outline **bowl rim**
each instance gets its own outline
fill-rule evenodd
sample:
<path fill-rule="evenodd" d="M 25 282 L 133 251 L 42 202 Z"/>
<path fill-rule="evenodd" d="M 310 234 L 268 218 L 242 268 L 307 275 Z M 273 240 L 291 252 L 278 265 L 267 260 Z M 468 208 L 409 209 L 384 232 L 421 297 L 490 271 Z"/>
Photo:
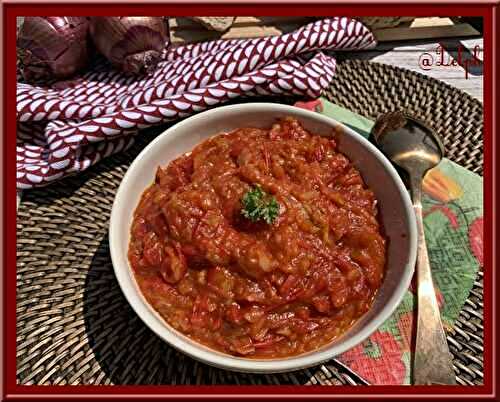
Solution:
<path fill-rule="evenodd" d="M 388 319 L 401 302 L 410 284 L 415 267 L 417 251 L 417 230 L 413 206 L 410 196 L 399 175 L 388 159 L 377 148 L 361 135 L 352 129 L 332 118 L 315 112 L 292 106 L 266 102 L 258 102 L 222 106 L 193 115 L 173 125 L 161 133 L 144 148 L 129 166 L 117 190 L 113 204 L 109 224 L 109 245 L 113 269 L 123 294 L 134 311 L 149 328 L 164 341 L 178 350 L 203 363 L 220 368 L 249 373 L 275 373 L 296 370 L 313 366 L 326 361 L 352 348 L 366 339 Z M 295 117 L 315 120 L 331 126 L 341 126 L 343 130 L 368 150 L 384 167 L 398 189 L 408 218 L 409 256 L 399 284 L 391 294 L 389 302 L 355 334 L 338 345 L 334 345 L 293 357 L 278 359 L 251 359 L 232 356 L 209 348 L 189 338 L 173 328 L 156 313 L 139 290 L 129 264 L 127 255 L 128 245 L 125 249 L 125 257 L 118 252 L 119 234 L 123 229 L 120 223 L 121 213 L 121 206 L 126 201 L 127 193 L 132 184 L 131 180 L 132 172 L 138 169 L 143 159 L 147 159 L 148 153 L 173 132 L 201 119 L 215 118 L 239 111 L 260 111 L 268 113 L 283 113 L 292 112 Z"/>

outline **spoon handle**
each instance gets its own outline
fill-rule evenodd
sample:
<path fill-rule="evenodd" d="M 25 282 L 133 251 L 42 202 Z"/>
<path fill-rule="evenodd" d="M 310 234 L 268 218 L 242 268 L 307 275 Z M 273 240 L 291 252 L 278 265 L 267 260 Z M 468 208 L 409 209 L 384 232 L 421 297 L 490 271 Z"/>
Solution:
<path fill-rule="evenodd" d="M 456 384 L 455 375 L 452 360 L 452 356 L 448 348 L 446 337 L 443 327 L 432 278 L 424 231 L 421 197 L 422 181 L 422 175 L 412 175 L 411 180 L 411 186 L 413 203 L 416 216 L 418 236 L 417 274 L 418 288 L 418 299 L 416 347 L 413 373 L 414 383 L 426 385 L 435 384 Z"/>

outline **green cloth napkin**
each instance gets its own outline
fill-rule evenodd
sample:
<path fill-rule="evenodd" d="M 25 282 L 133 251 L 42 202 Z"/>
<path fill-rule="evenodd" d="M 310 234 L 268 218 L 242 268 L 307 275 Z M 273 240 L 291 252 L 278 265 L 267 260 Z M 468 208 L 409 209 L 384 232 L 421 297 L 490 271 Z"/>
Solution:
<path fill-rule="evenodd" d="M 423 206 L 425 231 L 428 249 L 444 325 L 452 326 L 464 304 L 473 285 L 478 270 L 483 264 L 483 178 L 444 158 L 441 163 L 425 177 L 423 188 L 424 192 Z M 340 360 L 373 384 L 410 384 L 411 374 L 412 341 L 414 334 L 413 324 L 415 315 L 416 300 L 413 283 L 395 312 L 369 339 L 340 356 Z M 374 123 L 370 120 L 334 104 L 323 98 L 319 98 L 321 105 L 313 104 L 321 113 L 331 117 L 367 137 Z"/>

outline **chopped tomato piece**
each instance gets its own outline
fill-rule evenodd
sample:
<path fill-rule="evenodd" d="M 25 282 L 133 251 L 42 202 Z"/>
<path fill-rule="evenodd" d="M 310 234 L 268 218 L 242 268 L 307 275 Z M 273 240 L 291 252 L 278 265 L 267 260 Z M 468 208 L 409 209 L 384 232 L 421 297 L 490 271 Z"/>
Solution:
<path fill-rule="evenodd" d="M 295 321 L 293 326 L 295 331 L 301 334 L 309 333 L 319 328 L 320 324 L 316 322 L 310 321 L 296 320 L 298 321 Z"/>
<path fill-rule="evenodd" d="M 142 238 L 146 236 L 147 232 L 147 227 L 145 219 L 141 216 L 138 216 L 134 221 L 131 232 L 134 237 L 138 238 Z"/>
<path fill-rule="evenodd" d="M 253 346 L 258 349 L 267 348 L 268 348 L 285 339 L 285 337 L 283 336 L 271 336 L 273 335 L 266 337 L 267 338 L 259 342 L 254 343 Z"/>
<path fill-rule="evenodd" d="M 300 277 L 296 275 L 292 274 L 290 274 L 283 283 L 280 287 L 279 291 L 281 295 L 285 297 L 289 297 L 293 295 L 297 290 L 297 286 L 300 281 Z"/>
<path fill-rule="evenodd" d="M 229 349 L 238 354 L 243 355 L 247 355 L 253 353 L 255 350 L 255 348 L 250 337 L 246 336 L 241 336 L 243 337 L 234 338 L 229 341 L 230 343 Z"/>
<path fill-rule="evenodd" d="M 225 298 L 232 299 L 234 296 L 233 290 L 235 282 L 234 278 L 230 271 L 222 267 L 216 266 L 208 270 L 207 277 L 208 284 L 219 294 Z"/>
<path fill-rule="evenodd" d="M 312 299 L 312 302 L 316 310 L 321 313 L 329 313 L 331 309 L 332 306 L 330 301 L 330 297 L 328 296 L 322 295 L 324 296 L 317 296 Z"/>
<path fill-rule="evenodd" d="M 186 260 L 179 247 L 166 246 L 165 251 L 166 255 L 161 266 L 161 274 L 166 282 L 173 284 L 179 282 L 185 274 L 187 270 L 187 265 Z"/>
<path fill-rule="evenodd" d="M 239 304 L 235 302 L 234 302 L 225 307 L 225 316 L 227 320 L 231 323 L 238 324 L 242 324 L 244 321 L 243 313 L 241 308 Z"/>
<path fill-rule="evenodd" d="M 157 236 L 154 232 L 149 232 L 145 238 L 144 245 L 144 249 L 143 253 L 146 263 L 152 266 L 158 266 L 162 263 L 163 259 L 163 248 Z"/>

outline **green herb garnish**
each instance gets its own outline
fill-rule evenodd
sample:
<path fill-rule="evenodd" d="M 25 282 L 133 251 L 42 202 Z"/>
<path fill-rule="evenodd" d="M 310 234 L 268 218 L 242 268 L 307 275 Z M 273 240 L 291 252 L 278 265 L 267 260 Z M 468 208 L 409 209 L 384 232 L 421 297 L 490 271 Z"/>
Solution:
<path fill-rule="evenodd" d="M 243 196 L 242 201 L 243 207 L 241 211 L 242 215 L 253 222 L 256 222 L 263 219 L 267 224 L 272 224 L 279 214 L 279 205 L 274 197 L 264 192 L 260 186 L 256 185 Z"/>

